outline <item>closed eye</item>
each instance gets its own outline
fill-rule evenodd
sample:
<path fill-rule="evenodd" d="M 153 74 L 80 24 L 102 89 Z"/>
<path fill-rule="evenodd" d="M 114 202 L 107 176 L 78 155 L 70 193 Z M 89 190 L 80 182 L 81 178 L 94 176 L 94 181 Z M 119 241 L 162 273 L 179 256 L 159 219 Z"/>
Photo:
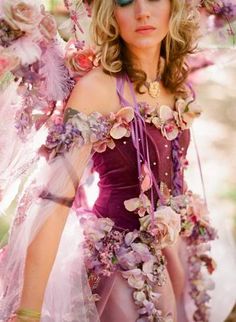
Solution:
<path fill-rule="evenodd" d="M 116 0 L 116 4 L 121 7 L 127 6 L 127 5 L 131 4 L 134 0 Z"/>

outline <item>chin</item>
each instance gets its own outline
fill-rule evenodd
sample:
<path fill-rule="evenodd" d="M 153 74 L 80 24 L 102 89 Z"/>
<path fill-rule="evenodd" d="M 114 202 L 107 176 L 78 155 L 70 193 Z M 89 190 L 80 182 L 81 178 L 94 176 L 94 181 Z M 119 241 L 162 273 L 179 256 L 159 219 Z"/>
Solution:
<path fill-rule="evenodd" d="M 147 40 L 143 40 L 143 41 L 136 42 L 135 44 L 132 44 L 133 47 L 139 49 L 148 49 L 155 48 L 161 44 L 161 41 L 155 41 L 155 42 Z"/>

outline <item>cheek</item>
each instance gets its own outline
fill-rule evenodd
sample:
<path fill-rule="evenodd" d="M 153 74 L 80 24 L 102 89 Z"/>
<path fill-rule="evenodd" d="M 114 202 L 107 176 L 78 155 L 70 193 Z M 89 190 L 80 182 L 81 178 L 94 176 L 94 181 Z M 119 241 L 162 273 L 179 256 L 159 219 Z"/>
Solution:
<path fill-rule="evenodd" d="M 131 28 L 130 23 L 130 17 L 126 14 L 123 12 L 121 13 L 118 8 L 117 10 L 114 11 L 114 15 L 120 32 L 121 37 L 126 35 L 127 33 L 130 29 Z"/>

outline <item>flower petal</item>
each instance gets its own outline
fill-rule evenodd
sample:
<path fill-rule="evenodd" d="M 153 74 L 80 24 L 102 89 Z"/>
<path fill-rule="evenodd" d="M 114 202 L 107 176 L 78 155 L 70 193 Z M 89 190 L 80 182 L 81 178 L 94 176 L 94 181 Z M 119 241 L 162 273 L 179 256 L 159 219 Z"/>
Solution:
<path fill-rule="evenodd" d="M 124 107 L 120 109 L 116 114 L 116 119 L 119 118 L 120 118 L 124 121 L 128 123 L 132 121 L 134 117 L 134 109 L 131 107 Z"/>
<path fill-rule="evenodd" d="M 172 119 L 173 117 L 173 111 L 170 107 L 166 105 L 162 105 L 160 108 L 160 117 L 163 122 L 165 122 Z"/>
<path fill-rule="evenodd" d="M 114 124 L 110 131 L 110 133 L 111 137 L 115 139 L 119 139 L 123 137 L 127 134 L 127 129 L 122 125 L 118 124 Z"/>
<path fill-rule="evenodd" d="M 124 205 L 127 210 L 131 212 L 132 212 L 139 208 L 140 206 L 140 202 L 139 198 L 131 198 L 133 199 L 126 200 L 124 201 Z"/>

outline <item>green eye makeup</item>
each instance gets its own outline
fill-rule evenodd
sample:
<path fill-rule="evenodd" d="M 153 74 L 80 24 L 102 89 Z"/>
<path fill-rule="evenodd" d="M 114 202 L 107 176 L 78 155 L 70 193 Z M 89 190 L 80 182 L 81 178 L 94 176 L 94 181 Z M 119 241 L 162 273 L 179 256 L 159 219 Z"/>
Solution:
<path fill-rule="evenodd" d="M 128 5 L 132 3 L 134 0 L 117 0 L 115 1 L 118 6 L 123 7 Z"/>

